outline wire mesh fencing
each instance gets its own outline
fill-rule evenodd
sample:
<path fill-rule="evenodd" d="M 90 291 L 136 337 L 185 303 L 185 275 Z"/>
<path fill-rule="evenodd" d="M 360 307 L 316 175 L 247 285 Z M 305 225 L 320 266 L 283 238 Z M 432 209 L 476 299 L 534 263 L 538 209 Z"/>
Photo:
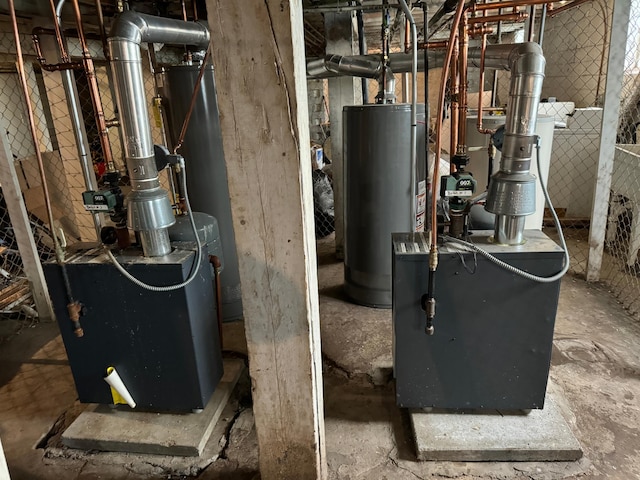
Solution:
<path fill-rule="evenodd" d="M 554 117 L 555 126 L 549 166 L 548 189 L 553 205 L 560 219 L 571 257 L 571 272 L 583 276 L 586 272 L 589 249 L 589 232 L 599 157 L 603 99 L 606 74 L 612 9 L 613 3 L 606 0 L 595 0 L 556 15 L 552 12 L 547 16 L 543 47 L 546 60 L 546 69 L 539 115 Z M 558 236 L 548 208 L 545 213 L 545 231 L 553 238 Z"/>
<path fill-rule="evenodd" d="M 640 315 L 640 259 L 638 255 L 640 247 L 640 172 L 638 168 L 640 162 L 640 2 L 633 0 L 631 4 L 631 8 L 626 51 L 617 140 L 612 174 L 604 251 L 600 278 L 625 307 L 634 315 Z"/>
<path fill-rule="evenodd" d="M 16 48 L 11 31 L 0 33 L 0 109 L 3 113 L 0 122 L 6 140 L 7 160 L 13 162 L 25 203 L 28 207 L 28 220 L 40 258 L 43 262 L 53 256 L 53 242 L 47 225 L 41 186 L 36 159 L 36 147 L 41 151 L 52 151 L 55 140 L 48 122 L 48 105 L 43 102 L 39 94 L 42 87 L 42 76 L 40 71 L 30 60 L 32 52 L 28 36 L 21 35 L 21 44 L 25 52 L 26 77 L 34 112 L 36 128 L 38 132 L 38 145 L 34 143 L 29 124 L 26 106 L 15 64 Z M 39 317 L 33 297 L 29 280 L 25 274 L 21 254 L 4 193 L 0 186 L 0 343 L 8 336 L 37 323 Z"/>

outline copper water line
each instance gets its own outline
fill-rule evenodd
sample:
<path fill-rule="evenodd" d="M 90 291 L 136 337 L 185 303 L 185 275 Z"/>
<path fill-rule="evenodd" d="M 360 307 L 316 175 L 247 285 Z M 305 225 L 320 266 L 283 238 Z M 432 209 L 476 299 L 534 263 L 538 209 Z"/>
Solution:
<path fill-rule="evenodd" d="M 452 57 L 459 24 L 464 10 L 465 4 L 465 0 L 459 0 L 451 29 L 448 48 L 444 61 L 436 113 L 437 117 L 437 122 L 435 152 L 433 176 L 431 211 L 431 243 L 432 249 L 437 249 L 437 203 L 439 187 L 434 183 L 438 181 L 441 150 L 442 132 L 441 117 L 444 107 L 445 93 L 449 67 Z"/>
<path fill-rule="evenodd" d="M 468 20 L 468 24 L 471 25 L 491 23 L 502 21 L 506 21 L 519 22 L 525 20 L 529 15 L 525 12 L 519 12 L 515 13 L 503 14 L 487 16 L 470 17 Z"/>
<path fill-rule="evenodd" d="M 65 70 L 74 69 L 83 69 L 84 67 L 83 62 L 65 62 L 53 64 L 48 64 L 42 52 L 42 51 L 38 34 L 32 33 L 32 40 L 35 52 L 36 52 L 36 58 L 42 70 L 49 72 L 61 71 Z"/>
<path fill-rule="evenodd" d="M 98 23 L 100 32 L 100 36 L 102 44 L 103 53 L 107 61 L 110 61 L 110 57 L 109 50 L 107 42 L 107 36 L 104 23 L 104 19 L 102 9 L 101 0 L 95 0 L 95 8 L 97 12 L 98 18 Z"/>
<path fill-rule="evenodd" d="M 182 15 L 183 19 L 185 22 L 188 21 L 187 14 L 186 6 L 185 4 L 185 0 L 181 0 Z"/>
<path fill-rule="evenodd" d="M 60 53 L 60 56 L 62 63 L 70 63 L 70 58 L 67 51 L 65 47 L 64 41 L 60 27 L 59 21 L 56 21 L 57 15 L 56 8 L 53 0 L 49 1 L 54 20 L 54 30 L 56 39 Z M 41 57 L 41 55 L 38 56 Z"/>
<path fill-rule="evenodd" d="M 40 144 L 34 116 L 33 106 L 29 94 L 29 90 L 27 82 L 23 57 L 15 9 L 14 0 L 8 0 L 8 5 L 16 46 L 17 68 L 25 102 L 27 112 L 29 128 L 31 133 L 41 181 L 51 236 L 53 240 L 57 260 L 62 263 L 63 255 L 61 247 L 55 232 L 55 224 L 52 206 L 46 176 L 42 154 L 40 150 Z"/>
<path fill-rule="evenodd" d="M 474 8 L 479 11 L 486 10 L 492 10 L 506 8 L 516 8 L 521 6 L 530 5 L 549 4 L 553 2 L 546 0 L 504 0 L 506 1 L 501 1 L 480 3 L 476 4 Z"/>
<path fill-rule="evenodd" d="M 418 49 L 420 50 L 429 49 L 427 50 L 436 49 L 446 49 L 448 45 L 448 43 L 445 39 L 440 41 L 435 41 L 423 42 L 418 44 Z"/>
<path fill-rule="evenodd" d="M 196 0 L 192 0 L 192 4 L 193 14 L 194 16 L 193 21 L 198 21 L 198 15 L 197 4 Z"/>
<path fill-rule="evenodd" d="M 72 0 L 74 8 L 79 38 L 83 54 L 83 60 L 85 68 L 85 73 L 89 87 L 90 94 L 93 106 L 103 154 L 106 165 L 109 172 L 115 171 L 115 166 L 113 160 L 113 156 L 109 140 L 104 111 L 102 105 L 94 64 L 85 38 L 82 23 L 82 18 L 78 0 Z"/>
<path fill-rule="evenodd" d="M 178 140 L 173 150 L 173 154 L 176 154 L 183 144 L 192 113 L 195 107 L 196 102 L 203 76 L 206 69 L 207 63 L 210 56 L 211 48 L 208 47 L 200 69 L 192 95 L 188 111 L 187 111 Z"/>
<path fill-rule="evenodd" d="M 458 123 L 458 136 L 456 150 L 456 154 L 466 154 L 467 148 L 466 129 L 467 111 L 468 107 L 467 103 L 468 83 L 467 69 L 468 61 L 468 48 L 467 17 L 463 14 L 459 28 L 459 68 L 458 66 L 460 80 L 458 110 L 459 108 Z"/>

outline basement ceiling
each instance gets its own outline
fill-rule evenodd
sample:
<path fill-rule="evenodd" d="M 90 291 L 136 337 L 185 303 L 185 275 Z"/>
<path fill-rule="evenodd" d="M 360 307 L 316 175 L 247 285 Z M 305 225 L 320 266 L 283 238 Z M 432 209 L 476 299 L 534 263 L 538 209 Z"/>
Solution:
<path fill-rule="evenodd" d="M 382 0 L 303 0 L 306 55 L 310 57 L 325 56 L 326 42 L 324 23 L 324 13 L 330 11 L 338 11 L 342 8 L 357 5 L 364 7 L 363 19 L 365 37 L 369 51 L 379 51 L 381 43 Z M 102 7 L 106 23 L 117 14 L 119 7 L 126 3 L 130 9 L 149 14 L 175 18 L 183 18 L 183 4 L 189 19 L 194 19 L 194 8 L 197 9 L 198 18 L 206 20 L 206 0 L 112 0 L 101 0 Z M 52 18 L 51 8 L 48 0 L 14 0 L 18 16 L 28 20 L 37 17 Z M 98 31 L 96 8 L 96 0 L 79 0 L 86 31 Z M 405 17 L 395 8 L 391 8 L 392 34 L 392 49 L 397 51 L 403 48 L 402 28 Z M 75 23 L 71 1 L 67 0 L 63 9 L 63 22 L 74 29 Z M 423 14 L 421 6 L 412 9 L 418 29 L 419 40 L 423 39 Z M 438 9 L 445 0 L 426 0 L 429 19 Z M 8 14 L 7 0 L 0 0 L 0 14 Z M 522 28 L 522 23 L 508 26 L 504 31 Z M 437 37 L 447 36 L 446 27 Z M 390 4 L 397 5 L 397 0 L 389 0 Z M 60 0 L 54 0 L 55 4 Z"/>

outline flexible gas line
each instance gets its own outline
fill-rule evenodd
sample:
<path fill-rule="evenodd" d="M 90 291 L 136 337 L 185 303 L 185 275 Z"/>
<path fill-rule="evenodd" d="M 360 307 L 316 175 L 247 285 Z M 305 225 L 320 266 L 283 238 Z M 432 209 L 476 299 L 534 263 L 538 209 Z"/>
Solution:
<path fill-rule="evenodd" d="M 138 286 L 147 290 L 158 292 L 165 292 L 177 290 L 183 288 L 192 282 L 197 277 L 202 257 L 202 249 L 203 245 L 199 237 L 190 203 L 186 179 L 186 170 L 184 158 L 180 157 L 179 163 L 182 170 L 182 179 L 185 203 L 187 208 L 189 218 L 192 229 L 195 236 L 197 247 L 196 258 L 192 266 L 189 277 L 183 282 L 178 284 L 166 286 L 157 286 L 148 284 L 136 278 L 132 275 L 120 264 L 112 253 L 111 250 L 105 247 L 108 256 L 110 260 L 122 275 Z"/>
<path fill-rule="evenodd" d="M 472 243 L 449 236 L 443 236 L 444 240 L 462 245 L 483 256 L 493 263 L 507 270 L 524 278 L 540 283 L 552 283 L 558 280 L 564 276 L 570 267 L 570 259 L 568 250 L 560 222 L 552 204 L 546 185 L 542 177 L 540 161 L 540 138 L 536 136 L 536 162 L 538 170 L 539 181 L 547 204 L 551 212 L 558 232 L 561 245 L 564 250 L 565 263 L 561 271 L 550 277 L 542 277 L 528 273 L 497 258 L 485 250 Z"/>

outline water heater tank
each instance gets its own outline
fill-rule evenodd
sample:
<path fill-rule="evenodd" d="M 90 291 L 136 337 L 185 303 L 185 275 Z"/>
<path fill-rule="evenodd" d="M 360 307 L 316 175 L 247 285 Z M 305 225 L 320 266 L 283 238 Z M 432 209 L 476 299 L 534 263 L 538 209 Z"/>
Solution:
<path fill-rule="evenodd" d="M 369 104 L 344 107 L 345 217 L 345 256 L 344 269 L 346 294 L 354 302 L 371 307 L 390 308 L 392 304 L 392 271 L 391 245 L 392 233 L 414 231 L 418 222 L 424 224 L 424 210 L 426 196 L 425 173 L 425 124 L 424 105 L 418 105 L 417 164 L 415 192 L 418 198 L 412 196 L 411 127 L 411 106 L 407 104 Z M 418 219 L 412 217 L 412 202 L 417 204 Z"/>
<path fill-rule="evenodd" d="M 191 205 L 194 211 L 204 212 L 216 218 L 219 224 L 224 256 L 224 268 L 221 274 L 223 317 L 225 321 L 240 319 L 242 315 L 242 307 L 238 261 L 232 218 L 226 168 L 222 143 L 213 66 L 208 66 L 205 70 L 189 125 L 180 152 L 184 156 L 187 167 L 187 180 Z M 163 76 L 165 104 L 169 122 L 169 132 L 174 144 L 177 140 L 190 104 L 192 95 L 199 74 L 200 66 L 180 66 L 168 67 Z"/>

